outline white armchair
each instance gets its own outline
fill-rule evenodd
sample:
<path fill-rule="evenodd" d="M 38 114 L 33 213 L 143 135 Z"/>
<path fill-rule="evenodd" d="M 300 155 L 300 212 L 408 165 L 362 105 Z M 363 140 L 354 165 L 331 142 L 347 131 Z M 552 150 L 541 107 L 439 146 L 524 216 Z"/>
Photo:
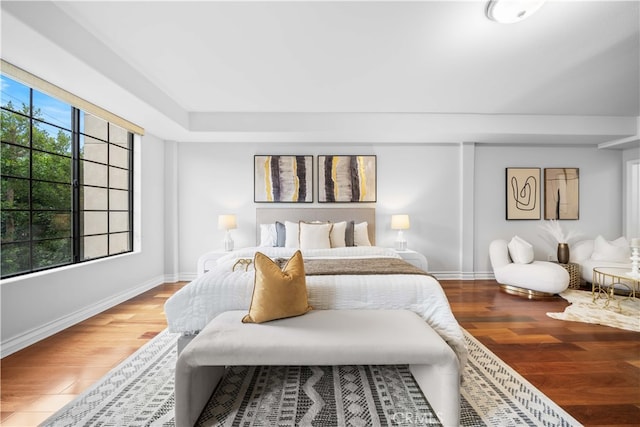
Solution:
<path fill-rule="evenodd" d="M 544 261 L 532 261 L 528 263 L 514 263 L 509 253 L 508 242 L 504 240 L 493 240 L 490 245 L 490 258 L 495 278 L 505 292 L 522 296 L 532 299 L 552 296 L 567 289 L 570 279 L 569 273 L 563 267 L 556 263 Z"/>

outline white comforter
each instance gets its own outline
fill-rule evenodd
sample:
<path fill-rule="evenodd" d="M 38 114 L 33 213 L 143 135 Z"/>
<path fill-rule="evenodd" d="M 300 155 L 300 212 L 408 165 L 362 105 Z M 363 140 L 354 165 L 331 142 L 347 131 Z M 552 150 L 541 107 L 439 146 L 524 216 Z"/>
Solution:
<path fill-rule="evenodd" d="M 308 276 L 306 281 L 310 305 L 317 309 L 408 309 L 420 315 L 451 346 L 458 356 L 462 367 L 466 363 L 467 350 L 461 328 L 452 314 L 448 301 L 439 283 L 435 278 L 425 275 L 387 274 L 381 275 L 336 275 Z M 194 333 L 204 328 L 207 323 L 220 313 L 231 310 L 248 310 L 251 301 L 254 279 L 254 270 L 250 267 L 246 272 L 242 265 L 231 271 L 238 258 L 253 258 L 255 252 L 259 251 L 273 258 L 290 257 L 296 249 L 287 248 L 257 247 L 234 251 L 219 260 L 216 266 L 181 289 L 166 302 L 165 311 L 170 332 Z M 398 257 L 394 250 L 378 247 L 349 247 L 345 248 L 306 250 L 302 251 L 304 258 L 362 257 Z"/>

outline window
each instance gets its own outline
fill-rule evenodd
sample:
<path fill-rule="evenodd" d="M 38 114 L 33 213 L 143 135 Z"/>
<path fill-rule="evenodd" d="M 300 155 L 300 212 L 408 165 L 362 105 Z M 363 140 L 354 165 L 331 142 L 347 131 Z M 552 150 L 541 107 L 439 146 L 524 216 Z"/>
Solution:
<path fill-rule="evenodd" d="M 98 116 L 84 111 L 3 75 L 1 80 L 1 266 L 3 278 L 133 251 L 133 133 Z"/>

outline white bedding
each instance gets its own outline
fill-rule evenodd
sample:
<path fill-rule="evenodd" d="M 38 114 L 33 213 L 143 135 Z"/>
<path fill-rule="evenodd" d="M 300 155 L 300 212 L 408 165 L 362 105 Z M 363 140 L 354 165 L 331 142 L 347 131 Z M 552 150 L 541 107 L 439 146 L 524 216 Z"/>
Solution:
<path fill-rule="evenodd" d="M 462 367 L 466 363 L 467 353 L 462 331 L 452 313 L 447 299 L 438 281 L 434 277 L 423 275 L 385 274 L 381 275 L 336 275 L 308 276 L 306 281 L 310 305 L 317 309 L 408 309 L 420 315 L 451 346 L 458 356 Z M 278 247 L 256 247 L 234 251 L 219 259 L 216 266 L 181 289 L 166 302 L 165 311 L 170 332 L 195 333 L 204 328 L 208 322 L 222 312 L 233 310 L 248 310 L 251 301 L 254 279 L 254 270 L 250 267 L 247 272 L 242 265 L 232 269 L 238 258 L 253 258 L 255 252 L 259 251 L 273 258 L 288 258 L 298 249 Z M 352 247 L 302 250 L 303 258 L 332 258 L 399 257 L 391 248 L 369 247 Z"/>

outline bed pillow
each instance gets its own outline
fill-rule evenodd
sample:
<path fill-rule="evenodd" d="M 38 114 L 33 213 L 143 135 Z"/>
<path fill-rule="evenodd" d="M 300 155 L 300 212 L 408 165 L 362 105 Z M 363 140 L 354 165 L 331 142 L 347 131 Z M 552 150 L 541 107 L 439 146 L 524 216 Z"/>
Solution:
<path fill-rule="evenodd" d="M 519 264 L 528 264 L 534 261 L 534 253 L 533 246 L 518 236 L 514 236 L 508 244 L 509 255 L 514 263 Z"/>
<path fill-rule="evenodd" d="M 287 262 L 282 269 L 272 260 L 267 256 L 257 251 L 254 258 L 255 276 L 253 294 L 248 314 L 242 319 L 242 323 L 261 323 L 278 319 L 302 315 L 313 309 L 308 303 L 303 257 L 299 249 Z"/>
<path fill-rule="evenodd" d="M 299 224 L 296 222 L 285 221 L 285 243 L 284 247 L 291 248 L 299 248 Z"/>
<path fill-rule="evenodd" d="M 347 247 L 351 247 L 355 246 L 354 239 L 354 231 L 355 223 L 352 219 L 352 221 L 348 221 L 346 226 L 345 233 L 345 244 Z"/>
<path fill-rule="evenodd" d="M 286 241 L 286 229 L 284 224 L 280 222 L 277 221 L 275 224 L 276 228 L 276 233 L 277 237 L 276 244 L 277 247 L 285 247 Z"/>
<path fill-rule="evenodd" d="M 260 242 L 259 246 L 264 247 L 273 247 L 277 245 L 277 241 L 276 224 L 260 224 Z"/>
<path fill-rule="evenodd" d="M 331 243 L 330 236 L 333 224 L 329 223 L 315 223 L 299 222 L 299 247 L 302 249 L 326 249 L 331 248 Z"/>
<path fill-rule="evenodd" d="M 363 222 L 354 225 L 354 246 L 371 246 L 368 235 L 368 222 Z"/>
<path fill-rule="evenodd" d="M 618 262 L 625 263 L 630 262 L 630 247 L 626 237 L 621 237 L 613 241 L 608 241 L 603 237 L 599 235 L 594 241 L 594 251 L 591 257 L 592 259 L 597 261 Z"/>
<path fill-rule="evenodd" d="M 347 224 L 346 220 L 341 222 L 334 223 L 330 233 L 330 242 L 332 248 L 345 247 L 346 245 L 346 230 Z"/>

